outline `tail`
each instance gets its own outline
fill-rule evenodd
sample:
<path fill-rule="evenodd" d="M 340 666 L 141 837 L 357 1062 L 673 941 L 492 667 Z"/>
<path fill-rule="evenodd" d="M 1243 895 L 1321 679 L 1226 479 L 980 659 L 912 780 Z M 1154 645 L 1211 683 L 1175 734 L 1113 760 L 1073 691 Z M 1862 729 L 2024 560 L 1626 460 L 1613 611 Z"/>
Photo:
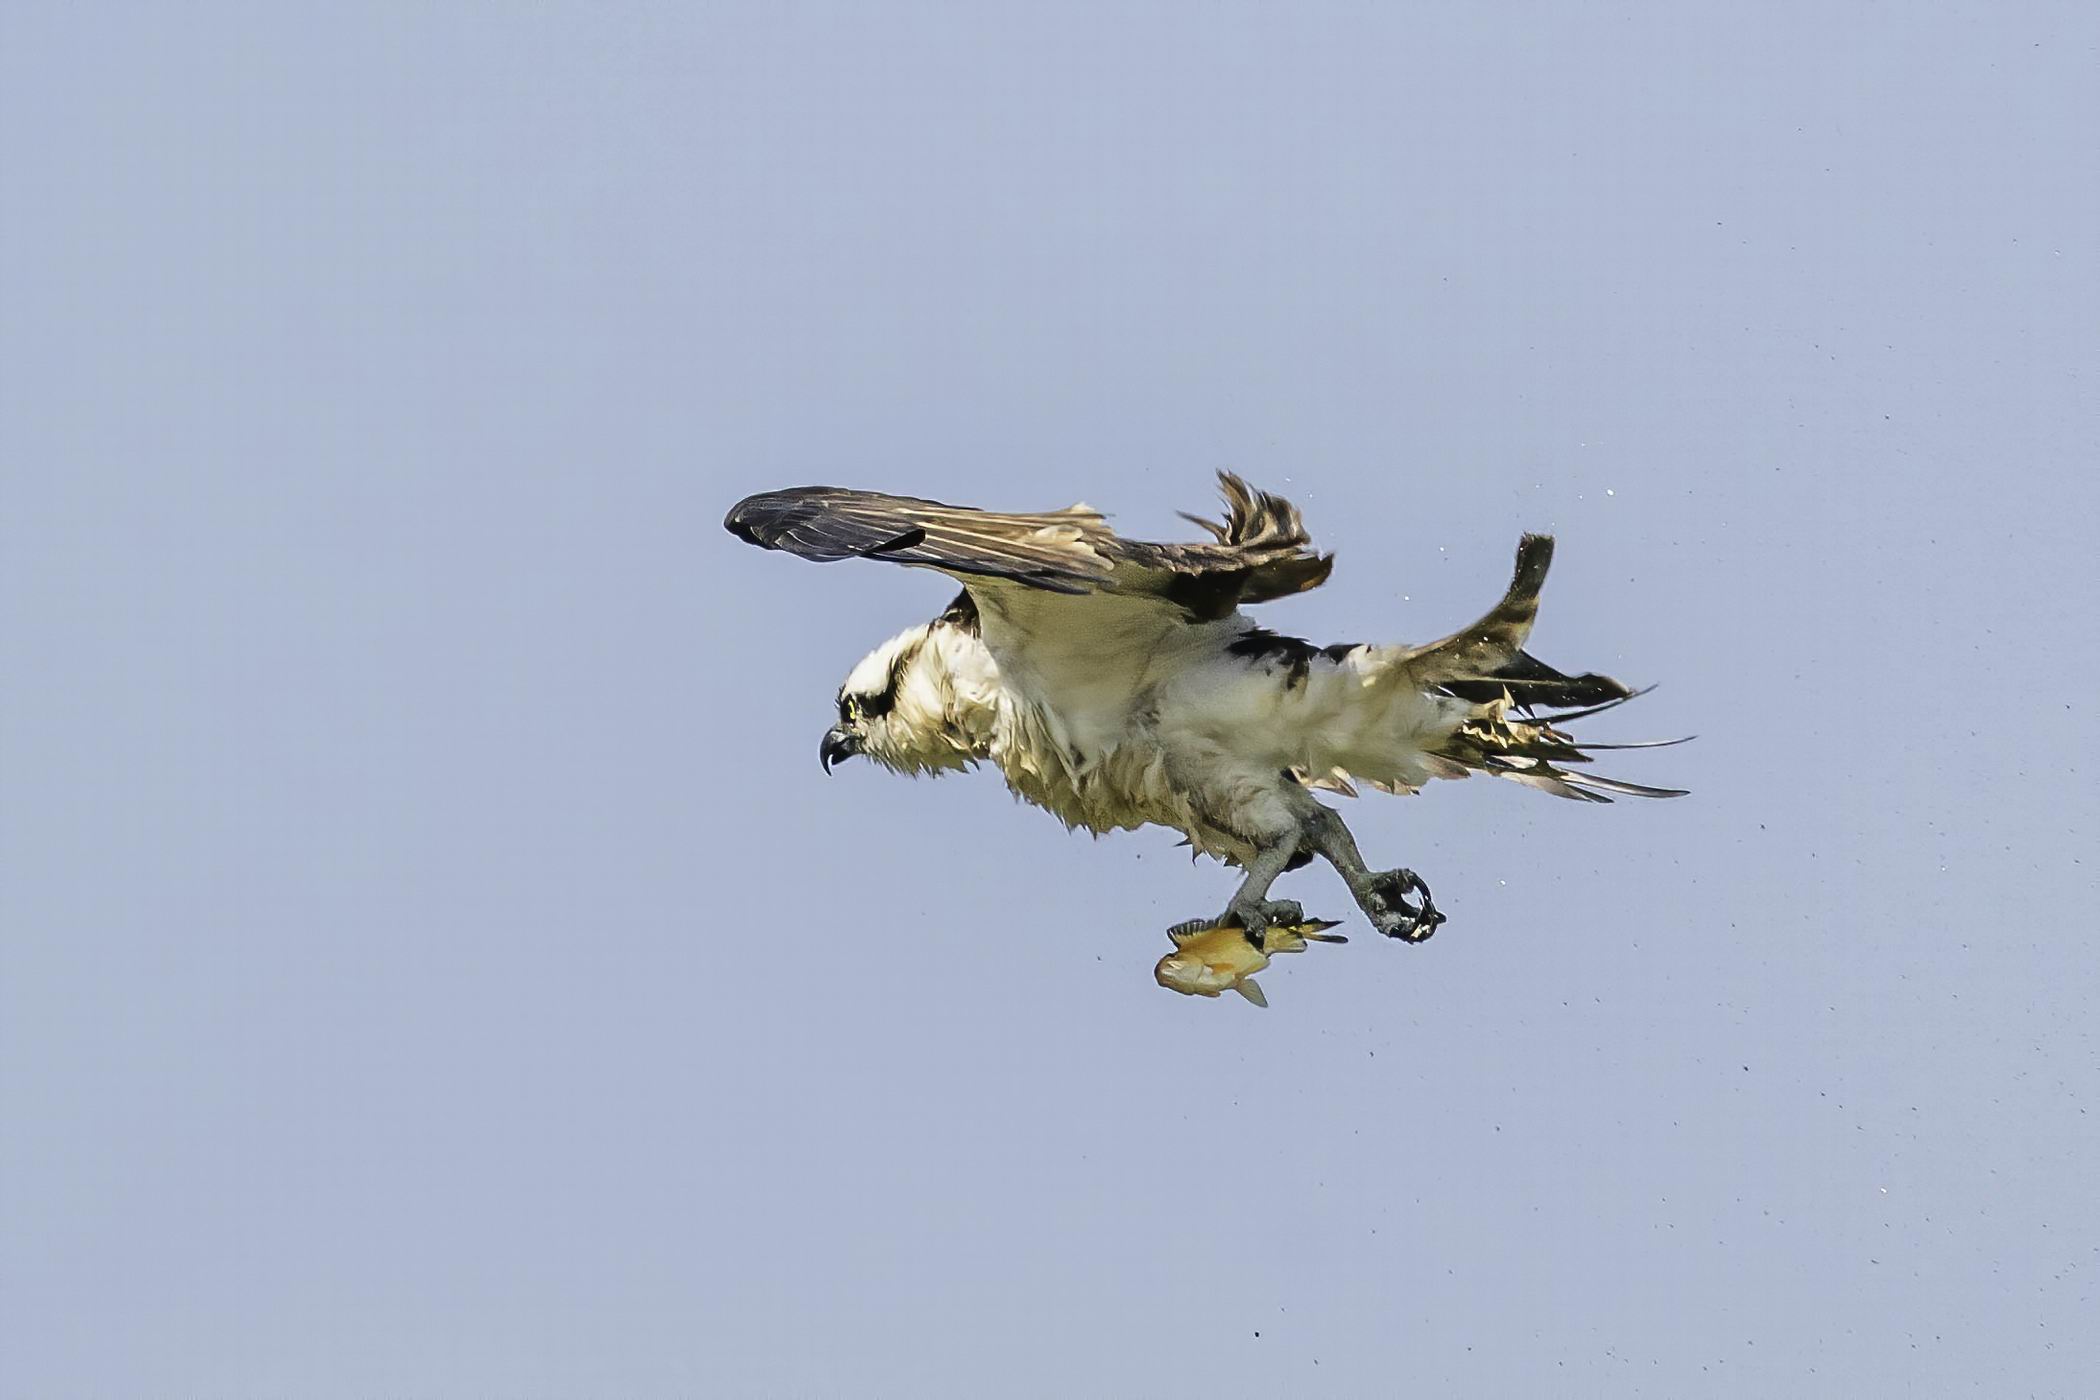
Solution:
<path fill-rule="evenodd" d="M 1525 704 L 1506 696 L 1480 704 L 1433 753 L 1468 770 L 1484 772 L 1571 799 L 1607 803 L 1616 795 L 1656 798 L 1682 797 L 1689 791 L 1637 784 L 1583 771 L 1596 751 L 1664 747 L 1687 742 L 1690 737 L 1646 742 L 1584 744 L 1557 726 L 1608 709 L 1646 692 L 1619 689 L 1623 693 L 1585 709 L 1541 716 L 1512 717 L 1510 711 Z"/>
<path fill-rule="evenodd" d="M 1497 606 L 1469 628 L 1407 654 L 1398 664 L 1421 686 L 1475 703 L 1476 708 L 1434 753 L 1467 769 L 1489 773 L 1573 799 L 1609 803 L 1612 794 L 1658 798 L 1683 796 L 1686 790 L 1651 787 L 1570 769 L 1591 763 L 1594 750 L 1660 747 L 1686 742 L 1682 739 L 1623 744 L 1582 744 L 1557 726 L 1612 708 L 1640 694 L 1612 677 L 1592 672 L 1570 677 L 1522 650 L 1536 617 L 1539 597 L 1553 555 L 1552 537 L 1527 533 L 1520 541 L 1512 583 Z M 1533 714 L 1542 708 L 1560 713 Z"/>

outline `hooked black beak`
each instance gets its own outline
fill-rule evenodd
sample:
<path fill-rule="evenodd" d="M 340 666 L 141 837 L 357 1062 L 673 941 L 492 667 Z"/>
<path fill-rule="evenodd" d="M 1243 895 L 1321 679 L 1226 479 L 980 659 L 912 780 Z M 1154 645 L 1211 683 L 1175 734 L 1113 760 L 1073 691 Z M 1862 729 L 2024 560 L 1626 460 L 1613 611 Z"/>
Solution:
<path fill-rule="evenodd" d="M 835 764 L 861 753 L 861 742 L 857 736 L 837 728 L 831 728 L 825 735 L 820 748 L 820 762 L 827 774 Z"/>

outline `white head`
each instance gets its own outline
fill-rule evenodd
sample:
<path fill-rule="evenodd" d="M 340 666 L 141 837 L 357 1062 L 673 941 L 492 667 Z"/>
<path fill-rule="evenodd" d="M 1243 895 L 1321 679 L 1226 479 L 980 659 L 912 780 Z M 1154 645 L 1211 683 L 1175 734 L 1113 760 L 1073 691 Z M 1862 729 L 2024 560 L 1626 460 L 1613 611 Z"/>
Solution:
<path fill-rule="evenodd" d="M 998 668 L 976 633 L 974 609 L 963 609 L 960 603 L 934 622 L 910 628 L 876 648 L 854 667 L 837 693 L 838 721 L 826 734 L 819 754 L 826 769 L 851 756 L 864 755 L 895 771 L 915 775 L 961 769 L 989 756 L 998 698 Z"/>

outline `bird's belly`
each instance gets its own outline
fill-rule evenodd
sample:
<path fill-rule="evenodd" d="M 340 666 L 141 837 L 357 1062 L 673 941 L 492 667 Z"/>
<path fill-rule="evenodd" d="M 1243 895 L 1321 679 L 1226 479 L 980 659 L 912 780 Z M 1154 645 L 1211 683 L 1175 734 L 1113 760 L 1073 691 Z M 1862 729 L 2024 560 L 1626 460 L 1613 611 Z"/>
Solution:
<path fill-rule="evenodd" d="M 1092 744 L 1079 740 L 1056 741 L 1051 733 L 1086 729 L 1069 723 L 1070 716 L 1058 716 L 1056 725 L 1041 711 L 1020 710 L 1010 716 L 992 750 L 992 757 L 1016 795 L 1051 812 L 1068 826 L 1096 833 L 1158 825 L 1183 832 L 1198 851 L 1229 861 L 1245 861 L 1256 847 L 1217 816 L 1204 802 L 1201 785 L 1188 781 L 1188 754 L 1173 752 L 1141 714 L 1133 714 L 1112 744 Z"/>
<path fill-rule="evenodd" d="M 1370 684 L 1353 668 L 1321 657 L 1301 673 L 1229 663 L 1193 676 L 1160 699 L 1158 722 L 1169 743 L 1208 745 L 1244 764 L 1322 775 L 1336 768 L 1374 778 L 1396 777 L 1412 785 L 1416 780 L 1415 759 L 1454 725 L 1465 706 L 1413 690 Z"/>

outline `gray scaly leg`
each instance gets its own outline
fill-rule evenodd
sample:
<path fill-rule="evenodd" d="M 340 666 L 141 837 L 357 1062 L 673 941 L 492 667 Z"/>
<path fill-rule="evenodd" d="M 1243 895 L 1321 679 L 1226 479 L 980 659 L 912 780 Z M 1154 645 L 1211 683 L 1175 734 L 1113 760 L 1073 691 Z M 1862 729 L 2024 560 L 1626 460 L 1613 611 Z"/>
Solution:
<path fill-rule="evenodd" d="M 1266 896 L 1275 879 L 1282 874 L 1299 847 L 1299 838 L 1295 834 L 1264 848 L 1244 867 L 1245 875 L 1224 916 L 1223 922 L 1237 922 L 1256 949 L 1265 951 L 1264 936 L 1270 924 L 1289 925 L 1305 922 L 1302 907 L 1295 901 L 1269 901 Z"/>
<path fill-rule="evenodd" d="M 1354 840 L 1338 813 L 1305 795 L 1307 838 L 1314 849 L 1331 863 L 1347 884 L 1366 918 L 1384 935 L 1413 943 L 1427 940 L 1446 919 L 1434 906 L 1427 886 L 1414 872 L 1404 869 L 1376 872 L 1367 869 Z M 1408 895 L 1418 896 L 1419 904 L 1409 903 Z"/>

